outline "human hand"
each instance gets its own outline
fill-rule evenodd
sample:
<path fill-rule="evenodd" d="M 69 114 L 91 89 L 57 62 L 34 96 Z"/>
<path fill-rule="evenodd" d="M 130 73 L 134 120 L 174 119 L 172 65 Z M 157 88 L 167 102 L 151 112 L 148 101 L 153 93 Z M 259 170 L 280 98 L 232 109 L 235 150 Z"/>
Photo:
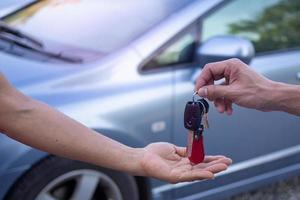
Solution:
<path fill-rule="evenodd" d="M 231 159 L 224 156 L 206 156 L 203 162 L 196 165 L 192 165 L 186 155 L 186 147 L 178 147 L 172 144 L 163 142 L 159 142 L 150 144 L 144 148 L 144 154 L 141 162 L 142 170 L 144 171 L 144 175 L 173 183 L 188 181 L 201 180 L 206 179 L 210 179 L 214 178 L 214 174 L 222 171 L 226 170 L 228 166 L 232 163 Z"/>
<path fill-rule="evenodd" d="M 250 108 L 259 109 L 257 110 L 267 111 L 272 109 L 271 101 L 269 100 L 272 89 L 275 84 L 270 80 L 257 73 L 250 68 L 244 63 L 238 59 L 230 59 L 228 60 L 212 63 L 207 64 L 202 71 L 197 80 L 195 89 L 200 96 L 207 98 L 211 101 L 213 101 L 218 111 L 221 113 L 225 112 L 229 115 L 233 113 L 232 107 L 232 103 L 245 107 Z M 222 79 L 225 78 L 225 83 L 219 85 L 215 85 L 214 81 Z"/>

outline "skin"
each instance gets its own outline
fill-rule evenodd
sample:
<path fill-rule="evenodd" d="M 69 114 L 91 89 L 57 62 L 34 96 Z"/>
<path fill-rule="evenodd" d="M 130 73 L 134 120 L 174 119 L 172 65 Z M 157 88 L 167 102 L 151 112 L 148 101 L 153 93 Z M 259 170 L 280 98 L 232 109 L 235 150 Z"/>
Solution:
<path fill-rule="evenodd" d="M 205 66 L 197 80 L 195 90 L 201 96 L 209 99 L 209 100 L 214 102 L 215 106 L 220 113 L 226 113 L 230 116 L 233 112 L 232 105 L 234 103 L 240 106 L 251 108 L 263 111 L 281 111 L 300 116 L 300 85 L 291 85 L 272 81 L 257 73 L 244 63 L 238 59 L 231 59 L 223 61 L 210 63 Z M 225 78 L 225 82 L 220 85 L 215 85 L 214 81 L 222 79 Z"/>
<path fill-rule="evenodd" d="M 143 176 L 147 176 L 174 183 L 206 179 L 212 179 L 216 173 L 226 170 L 232 161 L 224 156 L 206 156 L 204 162 L 197 165 L 192 165 L 186 156 L 186 148 L 176 146 L 172 144 L 163 142 L 153 143 L 143 148 L 134 148 L 124 145 L 90 129 L 47 105 L 24 95 L 17 90 L 6 80 L 0 72 L 0 132 L 5 134 L 11 138 L 38 149 L 60 156 L 93 164 L 130 173 L 134 175 Z"/>

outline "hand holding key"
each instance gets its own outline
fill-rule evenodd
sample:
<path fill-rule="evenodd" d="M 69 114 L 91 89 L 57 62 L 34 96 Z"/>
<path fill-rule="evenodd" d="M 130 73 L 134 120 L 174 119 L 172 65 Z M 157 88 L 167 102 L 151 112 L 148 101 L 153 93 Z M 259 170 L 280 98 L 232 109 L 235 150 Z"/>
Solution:
<path fill-rule="evenodd" d="M 187 158 L 186 149 L 185 147 L 178 147 L 172 144 L 163 142 L 159 142 L 157 143 L 153 143 L 145 147 L 145 152 L 143 158 L 142 164 L 145 175 L 167 181 L 172 183 L 176 183 L 186 181 L 193 181 L 197 180 L 210 179 L 214 178 L 214 174 L 222 171 L 226 170 L 228 166 L 232 163 L 231 159 L 221 155 L 217 156 L 205 156 L 204 161 L 196 165 L 191 164 L 190 160 Z"/>
<path fill-rule="evenodd" d="M 272 90 L 275 86 L 274 82 L 262 76 L 254 71 L 250 68 L 244 63 L 237 59 L 231 59 L 219 62 L 210 63 L 205 66 L 197 80 L 195 89 L 201 97 L 207 98 L 211 101 L 215 101 L 213 102 L 220 113 L 226 112 L 229 116 L 232 112 L 232 103 L 249 108 L 252 108 L 265 111 L 271 110 L 274 106 L 270 98 Z M 215 85 L 214 81 L 222 79 L 225 78 L 225 82 L 221 85 Z"/>
<path fill-rule="evenodd" d="M 191 181 L 205 179 L 210 179 L 214 177 L 214 174 L 227 169 L 228 166 L 232 163 L 231 159 L 227 158 L 224 156 L 205 156 L 203 141 L 203 134 L 204 128 L 208 128 L 208 123 L 207 116 L 209 108 L 208 102 L 204 99 L 195 100 L 196 92 L 193 96 L 193 101 L 187 102 L 184 115 L 184 125 L 188 130 L 188 144 L 187 148 L 180 147 L 167 143 L 155 143 L 151 144 L 146 147 L 146 156 L 143 156 L 143 166 L 148 176 L 159 177 L 173 183 L 185 181 Z"/>

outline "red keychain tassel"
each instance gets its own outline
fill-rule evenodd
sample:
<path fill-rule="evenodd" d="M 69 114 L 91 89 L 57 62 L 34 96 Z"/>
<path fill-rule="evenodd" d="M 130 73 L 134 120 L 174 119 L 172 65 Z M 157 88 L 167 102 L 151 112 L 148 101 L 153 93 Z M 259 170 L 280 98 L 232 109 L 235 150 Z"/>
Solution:
<path fill-rule="evenodd" d="M 193 131 L 189 131 L 187 151 L 188 153 L 188 157 L 191 163 L 196 164 L 201 163 L 204 159 L 205 155 L 203 141 L 203 136 L 202 134 L 203 130 L 201 130 L 200 133 L 197 133 Z"/>

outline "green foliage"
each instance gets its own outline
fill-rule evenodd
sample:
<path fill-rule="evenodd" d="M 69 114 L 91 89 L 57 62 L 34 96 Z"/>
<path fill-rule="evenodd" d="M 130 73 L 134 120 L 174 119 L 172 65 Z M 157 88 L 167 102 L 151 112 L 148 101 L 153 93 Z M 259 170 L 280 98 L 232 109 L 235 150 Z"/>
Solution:
<path fill-rule="evenodd" d="M 263 12 L 258 14 L 253 20 L 242 20 L 238 22 L 230 24 L 230 33 L 242 35 L 249 38 L 254 44 L 255 48 L 257 52 L 264 52 L 274 50 L 278 50 L 291 48 L 300 47 L 300 0 L 281 0 L 276 4 L 269 7 L 263 10 Z"/>

